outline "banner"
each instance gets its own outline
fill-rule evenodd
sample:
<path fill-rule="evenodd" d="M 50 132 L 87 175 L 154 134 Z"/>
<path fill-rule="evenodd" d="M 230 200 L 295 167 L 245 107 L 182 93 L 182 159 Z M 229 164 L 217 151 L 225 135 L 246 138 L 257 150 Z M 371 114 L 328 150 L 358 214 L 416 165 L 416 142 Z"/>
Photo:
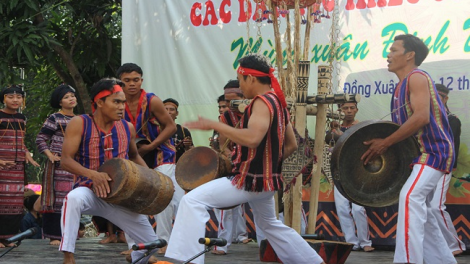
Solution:
<path fill-rule="evenodd" d="M 428 57 L 420 67 L 431 75 L 435 82 L 444 84 L 451 90 L 448 103 L 449 109 L 461 119 L 462 130 L 458 169 L 454 173 L 447 197 L 454 223 L 466 244 L 470 244 L 468 221 L 470 217 L 468 206 L 470 202 L 470 136 L 467 132 L 470 128 L 470 26 L 470 1 L 418 0 L 323 0 L 314 13 L 308 14 L 307 9 L 302 9 L 302 21 L 309 15 L 315 20 L 310 35 L 309 59 L 311 63 L 309 95 L 316 93 L 317 75 L 317 66 L 328 64 L 333 53 L 334 78 L 332 82 L 336 93 L 357 93 L 362 95 L 357 118 L 361 120 L 378 119 L 390 120 L 390 100 L 398 79 L 394 74 L 387 71 L 386 57 L 395 36 L 408 33 L 416 35 L 426 43 L 430 50 Z M 247 0 L 209 0 L 205 1 L 187 0 L 167 0 L 153 1 L 123 0 L 122 63 L 134 62 L 142 66 L 144 73 L 144 89 L 158 95 L 162 100 L 171 97 L 180 102 L 178 123 L 195 119 L 200 115 L 216 120 L 218 115 L 216 98 L 223 93 L 223 86 L 231 79 L 235 79 L 238 59 L 250 52 L 258 52 L 269 57 L 274 66 L 276 57 L 273 27 L 270 14 L 276 14 L 280 22 L 281 40 L 285 54 L 287 45 L 287 11 L 293 26 L 294 10 L 270 10 L 263 3 Z M 331 231 L 338 227 L 334 212 L 333 195 L 328 195 L 323 185 L 319 215 L 320 231 L 331 234 L 332 239 L 342 234 Z M 394 227 L 392 216 L 396 216 L 396 208 L 389 213 L 384 209 L 369 212 L 371 227 L 375 226 L 383 234 L 379 243 L 392 244 Z M 191 132 L 196 145 L 208 145 L 211 132 Z M 310 132 L 314 131 L 315 117 L 309 117 L 307 123 Z M 302 23 L 301 30 L 303 37 L 306 26 Z M 338 14 L 336 22 L 332 23 L 334 14 Z M 292 26 L 290 39 L 294 39 Z M 376 224 L 381 222 L 385 223 L 381 227 Z"/>

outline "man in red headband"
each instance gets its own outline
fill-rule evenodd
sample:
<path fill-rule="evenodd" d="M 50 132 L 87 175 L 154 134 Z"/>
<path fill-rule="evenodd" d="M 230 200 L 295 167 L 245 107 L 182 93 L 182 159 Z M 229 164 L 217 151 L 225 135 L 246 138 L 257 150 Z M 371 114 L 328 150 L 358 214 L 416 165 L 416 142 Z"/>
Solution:
<path fill-rule="evenodd" d="M 258 54 L 249 54 L 239 60 L 238 78 L 242 92 L 246 98 L 253 99 L 241 118 L 239 128 L 235 128 L 217 121 L 206 119 L 201 117 L 196 121 L 185 124 L 189 128 L 208 130 L 214 129 L 236 144 L 236 148 L 232 156 L 233 168 L 231 176 L 221 178 L 211 181 L 196 188 L 183 197 L 166 253 L 167 257 L 183 260 L 191 258 L 204 249 L 204 245 L 198 244 L 198 238 L 205 236 L 205 224 L 209 217 L 206 207 L 219 208 L 224 208 L 248 202 L 253 210 L 255 221 L 270 243 L 283 263 L 310 264 L 316 264 L 325 263 L 322 259 L 295 230 L 285 225 L 276 218 L 273 198 L 275 191 L 282 188 L 281 172 L 283 160 L 295 151 L 297 146 L 292 126 L 289 121 L 289 117 L 284 97 L 267 58 Z M 204 255 L 191 262 L 198 264 L 204 263 Z"/>
<path fill-rule="evenodd" d="M 221 255 L 225 255 L 232 242 L 245 244 L 250 242 L 253 240 L 247 236 L 247 231 L 246 222 L 244 216 L 244 204 L 243 204 L 231 209 L 225 210 L 214 208 L 214 212 L 217 217 L 219 223 L 218 232 L 218 237 L 223 238 L 227 240 L 227 245 L 222 247 L 214 247 L 212 254 Z M 231 100 L 241 100 L 245 98 L 240 88 L 239 80 L 229 80 L 227 84 L 224 87 L 224 97 L 228 106 L 229 104 L 229 110 L 222 113 L 219 117 L 219 121 L 232 127 L 239 128 L 239 121 L 243 115 L 238 108 L 230 106 Z M 224 136 L 220 135 L 219 139 L 220 143 L 220 152 L 230 158 L 234 148 L 234 144 Z M 261 231 L 256 229 L 257 241 L 260 243 L 264 238 Z"/>
<path fill-rule="evenodd" d="M 157 240 L 156 235 L 146 216 L 132 212 L 125 208 L 108 203 L 101 199 L 106 197 L 110 191 L 108 181 L 112 181 L 107 173 L 96 171 L 107 160 L 114 158 L 130 159 L 140 165 L 147 166 L 138 153 L 135 142 L 135 136 L 136 132 L 133 125 L 123 119 L 126 99 L 122 89 L 122 83 L 114 79 L 102 79 L 91 88 L 91 96 L 93 100 L 94 111 L 93 115 L 80 115 L 71 119 L 67 127 L 63 144 L 61 159 L 61 166 L 67 171 L 77 176 L 73 190 L 67 195 L 63 203 L 61 219 L 62 238 L 59 250 L 64 252 L 64 264 L 75 264 L 74 253 L 80 222 L 81 213 L 103 217 L 110 220 L 125 231 L 135 242 L 140 243 Z M 135 261 L 145 253 L 140 251 L 134 251 L 131 257 Z M 151 255 L 143 258 L 139 263 L 147 263 Z"/>

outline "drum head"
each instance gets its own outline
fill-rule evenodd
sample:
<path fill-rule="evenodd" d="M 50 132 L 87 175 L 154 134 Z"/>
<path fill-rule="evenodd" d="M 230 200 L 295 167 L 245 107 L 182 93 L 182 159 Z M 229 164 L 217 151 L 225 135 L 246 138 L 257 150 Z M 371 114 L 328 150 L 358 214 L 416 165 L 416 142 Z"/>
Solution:
<path fill-rule="evenodd" d="M 186 191 L 189 191 L 218 177 L 219 163 L 219 156 L 212 148 L 199 146 L 191 149 L 183 154 L 178 161 L 176 165 L 175 176 L 176 180 L 180 187 Z"/>
<path fill-rule="evenodd" d="M 360 205 L 374 207 L 382 207 L 394 204 L 398 202 L 400 190 L 411 173 L 411 161 L 420 154 L 417 141 L 414 137 L 410 137 L 392 146 L 384 153 L 366 165 L 360 160 L 361 156 L 368 150 L 369 146 L 364 145 L 363 142 L 374 138 L 384 138 L 390 135 L 398 129 L 400 125 L 387 121 L 372 120 L 359 123 L 347 130 L 339 139 L 333 151 L 331 161 L 331 168 L 335 185 L 342 195 L 352 202 Z"/>

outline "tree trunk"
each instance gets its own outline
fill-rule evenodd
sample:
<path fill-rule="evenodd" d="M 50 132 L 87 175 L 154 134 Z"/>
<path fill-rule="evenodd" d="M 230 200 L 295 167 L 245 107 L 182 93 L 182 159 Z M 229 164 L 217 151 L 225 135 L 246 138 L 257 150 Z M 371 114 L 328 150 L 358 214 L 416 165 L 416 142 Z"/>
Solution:
<path fill-rule="evenodd" d="M 63 47 L 56 44 L 51 44 L 51 46 L 54 50 L 64 62 L 75 83 L 78 94 L 81 100 L 82 106 L 86 113 L 92 113 L 91 106 L 91 100 L 85 83 L 78 69 L 74 63 L 72 56 L 66 51 Z"/>

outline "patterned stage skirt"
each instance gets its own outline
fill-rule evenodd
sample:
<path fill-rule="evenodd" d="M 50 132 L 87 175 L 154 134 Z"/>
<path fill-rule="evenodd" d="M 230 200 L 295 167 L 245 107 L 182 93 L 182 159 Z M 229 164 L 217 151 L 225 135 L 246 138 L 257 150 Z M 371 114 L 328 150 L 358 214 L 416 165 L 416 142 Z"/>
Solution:
<path fill-rule="evenodd" d="M 54 203 L 53 208 L 54 212 L 49 212 L 43 213 L 43 234 L 45 238 L 60 240 L 61 238 L 60 217 L 63 203 L 66 196 L 72 189 L 74 180 L 73 175 L 64 170 L 59 166 L 55 166 L 54 173 L 54 191 Z M 43 189 L 43 193 L 46 193 L 48 191 Z"/>
<path fill-rule="evenodd" d="M 10 167 L 7 169 L 0 169 L 0 239 L 5 239 L 19 233 L 20 225 L 24 212 L 23 208 L 24 196 L 24 162 L 19 162 L 14 166 Z"/>

